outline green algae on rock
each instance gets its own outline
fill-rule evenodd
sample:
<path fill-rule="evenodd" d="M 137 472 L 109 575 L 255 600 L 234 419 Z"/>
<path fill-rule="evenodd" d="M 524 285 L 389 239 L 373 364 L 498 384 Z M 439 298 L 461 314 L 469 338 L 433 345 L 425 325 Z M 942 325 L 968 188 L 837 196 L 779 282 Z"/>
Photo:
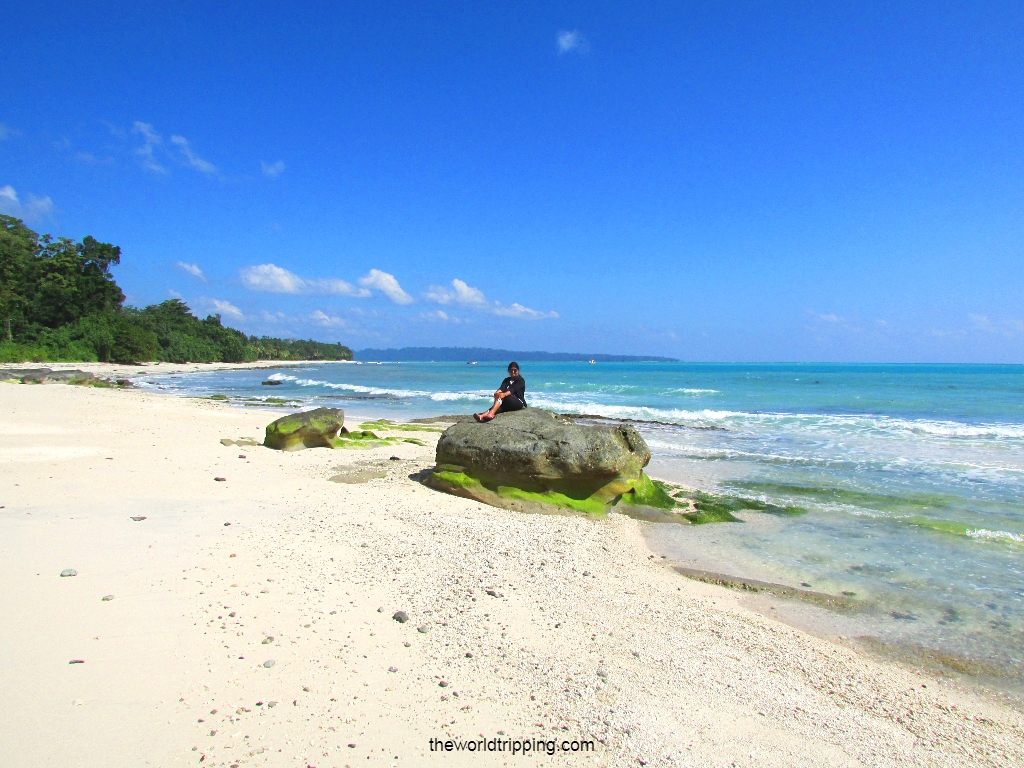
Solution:
<path fill-rule="evenodd" d="M 342 430 L 344 422 L 344 413 L 342 409 L 328 408 L 318 408 L 313 410 L 291 414 L 278 419 L 267 426 L 264 445 L 272 449 L 289 451 L 317 447 L 333 448 Z"/>
<path fill-rule="evenodd" d="M 365 422 L 359 426 L 361 430 L 371 430 L 376 429 L 384 431 L 430 432 L 440 433 L 444 431 L 438 428 L 421 426 L 414 424 L 402 424 L 386 419 L 378 419 L 380 420 Z"/>

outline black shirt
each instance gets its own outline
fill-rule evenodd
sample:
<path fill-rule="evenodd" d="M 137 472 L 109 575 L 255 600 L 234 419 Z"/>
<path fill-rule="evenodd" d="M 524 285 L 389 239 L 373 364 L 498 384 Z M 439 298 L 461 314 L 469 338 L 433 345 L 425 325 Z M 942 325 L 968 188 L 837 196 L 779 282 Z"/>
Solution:
<path fill-rule="evenodd" d="M 524 406 L 526 405 L 525 394 L 525 380 L 520 376 L 514 377 L 506 377 L 498 390 L 509 392 L 519 400 Z"/>

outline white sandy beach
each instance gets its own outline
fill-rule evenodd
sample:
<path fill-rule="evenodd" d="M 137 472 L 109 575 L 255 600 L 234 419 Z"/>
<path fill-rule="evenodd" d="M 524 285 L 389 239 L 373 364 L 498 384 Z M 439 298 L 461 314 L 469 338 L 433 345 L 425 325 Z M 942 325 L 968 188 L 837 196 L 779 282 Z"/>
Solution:
<path fill-rule="evenodd" d="M 683 579 L 645 545 L 641 522 L 613 513 L 605 520 L 514 513 L 433 492 L 409 476 L 432 465 L 435 433 L 420 435 L 429 443 L 366 451 L 316 449 L 284 454 L 257 446 L 222 445 L 221 439 L 261 439 L 273 412 L 138 391 L 52 385 L 0 384 L 0 616 L 0 742 L 4 766 L 352 766 L 363 765 L 814 766 L 1007 766 L 1024 764 L 1024 714 L 993 699 L 801 632 L 745 608 L 736 592 Z M 431 751 L 430 739 L 477 739 L 594 740 L 593 752 L 530 755 Z M 351 465 L 366 465 L 387 475 L 358 485 L 328 481 Z M 81 365 L 71 366 L 123 376 L 149 369 Z M 410 615 L 406 624 L 391 618 L 399 609 Z"/>

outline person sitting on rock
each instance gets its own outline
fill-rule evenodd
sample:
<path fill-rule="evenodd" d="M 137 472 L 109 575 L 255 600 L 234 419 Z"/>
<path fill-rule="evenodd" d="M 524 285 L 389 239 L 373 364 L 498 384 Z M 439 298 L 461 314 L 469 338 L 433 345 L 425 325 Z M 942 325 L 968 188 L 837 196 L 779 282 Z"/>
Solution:
<path fill-rule="evenodd" d="M 491 420 L 499 413 L 521 410 L 526 407 L 525 392 L 525 380 L 520 376 L 518 364 L 513 361 L 507 366 L 509 376 L 505 378 L 499 388 L 494 394 L 494 405 L 488 410 L 478 414 L 474 414 L 474 419 L 479 422 L 485 422 Z"/>

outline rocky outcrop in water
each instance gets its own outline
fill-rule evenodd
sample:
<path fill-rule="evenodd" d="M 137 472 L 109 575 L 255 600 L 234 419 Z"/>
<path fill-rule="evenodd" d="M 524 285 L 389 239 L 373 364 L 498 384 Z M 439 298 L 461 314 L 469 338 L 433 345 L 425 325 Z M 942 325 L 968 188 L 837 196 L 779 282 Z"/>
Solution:
<path fill-rule="evenodd" d="M 439 439 L 436 454 L 437 469 L 423 481 L 437 489 L 496 505 L 516 509 L 555 506 L 599 514 L 620 500 L 633 504 L 661 507 L 672 506 L 672 500 L 642 472 L 650 459 L 650 452 L 643 438 L 632 426 L 621 424 L 610 426 L 577 423 L 570 417 L 535 408 L 502 414 L 487 423 L 465 422 L 450 426 Z"/>

